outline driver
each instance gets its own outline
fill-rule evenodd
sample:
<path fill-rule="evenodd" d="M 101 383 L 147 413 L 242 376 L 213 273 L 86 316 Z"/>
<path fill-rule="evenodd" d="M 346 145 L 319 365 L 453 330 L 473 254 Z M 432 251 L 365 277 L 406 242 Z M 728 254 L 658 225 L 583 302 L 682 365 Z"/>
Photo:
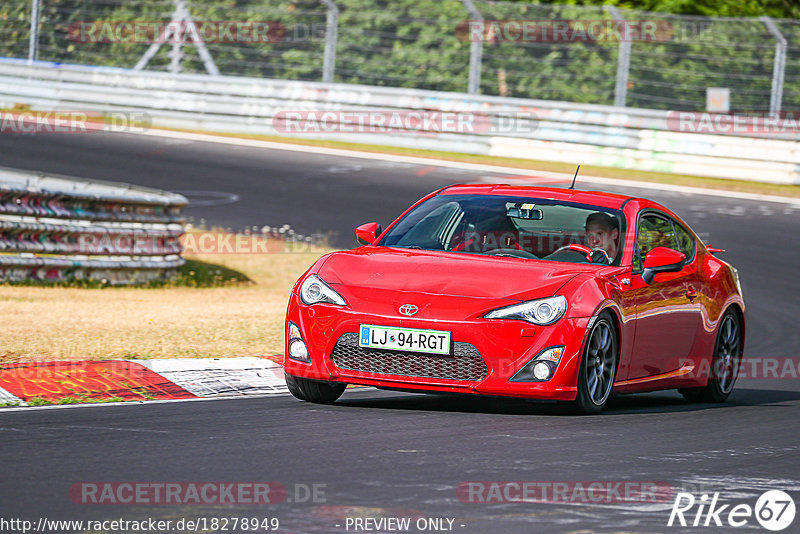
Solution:
<path fill-rule="evenodd" d="M 605 251 L 609 258 L 610 262 L 613 262 L 618 252 L 619 226 L 617 218 L 603 212 L 594 212 L 587 217 L 585 225 L 585 229 L 588 245 L 591 249 L 601 249 Z"/>

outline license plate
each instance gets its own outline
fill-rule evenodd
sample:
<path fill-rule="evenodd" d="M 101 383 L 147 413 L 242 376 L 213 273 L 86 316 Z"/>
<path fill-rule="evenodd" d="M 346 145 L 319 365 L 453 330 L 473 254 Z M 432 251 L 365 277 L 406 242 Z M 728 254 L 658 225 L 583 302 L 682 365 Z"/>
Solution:
<path fill-rule="evenodd" d="M 393 350 L 400 350 L 434 354 L 450 355 L 451 333 L 446 331 L 379 326 L 373 325 L 360 325 L 359 347 Z"/>

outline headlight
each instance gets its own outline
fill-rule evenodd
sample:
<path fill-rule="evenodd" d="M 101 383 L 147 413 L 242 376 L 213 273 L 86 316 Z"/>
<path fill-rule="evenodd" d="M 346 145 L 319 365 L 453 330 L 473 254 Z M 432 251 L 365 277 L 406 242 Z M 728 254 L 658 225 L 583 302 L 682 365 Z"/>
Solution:
<path fill-rule="evenodd" d="M 302 284 L 300 290 L 301 301 L 307 305 L 311 305 L 319 303 L 327 303 L 345 306 L 346 302 L 342 297 L 318 276 L 311 274 Z"/>
<path fill-rule="evenodd" d="M 497 309 L 492 311 L 484 316 L 488 319 L 515 319 L 524 320 L 539 325 L 543 326 L 551 324 L 560 319 L 565 313 L 567 306 L 567 299 L 563 296 L 556 296 L 547 298 L 529 301 Z"/>

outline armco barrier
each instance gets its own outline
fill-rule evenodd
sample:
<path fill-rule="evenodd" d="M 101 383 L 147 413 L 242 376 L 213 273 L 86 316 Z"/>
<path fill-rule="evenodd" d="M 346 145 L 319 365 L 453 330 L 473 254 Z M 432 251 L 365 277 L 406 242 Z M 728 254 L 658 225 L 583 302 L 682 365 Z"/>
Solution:
<path fill-rule="evenodd" d="M 800 128 L 790 125 L 771 131 L 759 130 L 743 135 L 690 133 L 675 130 L 675 118 L 663 111 L 393 88 L 200 75 L 185 75 L 38 62 L 30 65 L 20 60 L 4 59 L 0 61 L 0 110 L 23 104 L 38 110 L 81 110 L 101 113 L 128 112 L 146 113 L 152 126 L 183 128 L 210 131 L 292 136 L 535 159 L 788 184 L 800 183 Z M 490 127 L 477 131 L 398 133 L 284 132 L 272 121 L 279 112 L 304 110 L 469 112 L 483 119 Z"/>
<path fill-rule="evenodd" d="M 104 281 L 109 284 L 133 284 L 168 278 L 184 263 L 179 240 L 184 231 L 181 211 L 188 201 L 181 195 L 122 184 L 72 179 L 0 168 L 0 281 L 58 281 L 72 279 Z"/>

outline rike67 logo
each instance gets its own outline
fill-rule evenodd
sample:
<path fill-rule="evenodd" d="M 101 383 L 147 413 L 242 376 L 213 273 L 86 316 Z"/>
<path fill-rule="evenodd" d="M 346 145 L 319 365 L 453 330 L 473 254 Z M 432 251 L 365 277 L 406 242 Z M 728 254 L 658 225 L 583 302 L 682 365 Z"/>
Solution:
<path fill-rule="evenodd" d="M 718 505 L 719 495 L 718 491 L 711 496 L 704 494 L 698 499 L 692 493 L 678 492 L 675 498 L 667 526 L 718 527 L 739 527 L 752 526 L 753 518 L 764 528 L 771 531 L 782 531 L 793 523 L 796 511 L 795 504 L 791 496 L 781 490 L 770 490 L 760 496 L 753 507 L 746 503 Z"/>

